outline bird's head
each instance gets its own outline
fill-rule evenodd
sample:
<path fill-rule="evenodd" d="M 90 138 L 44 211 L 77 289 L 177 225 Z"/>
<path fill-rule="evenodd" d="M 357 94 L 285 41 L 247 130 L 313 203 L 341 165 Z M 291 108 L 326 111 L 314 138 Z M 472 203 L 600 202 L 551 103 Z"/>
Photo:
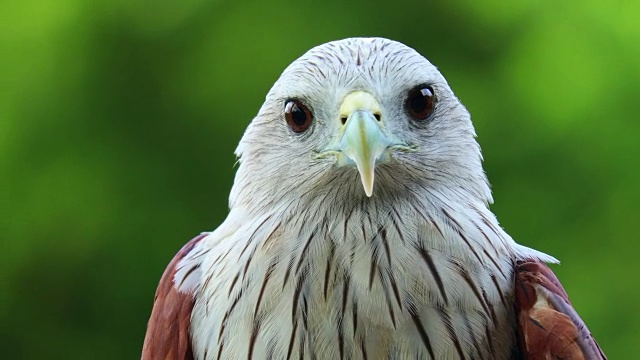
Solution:
<path fill-rule="evenodd" d="M 312 49 L 291 64 L 283 73 L 266 97 L 266 101 L 244 135 L 236 152 L 241 160 L 230 202 L 254 202 L 258 199 L 278 199 L 309 196 L 320 198 L 366 198 L 409 196 L 414 193 L 439 193 L 446 189 L 468 193 L 475 201 L 491 202 L 490 190 L 481 164 L 481 156 L 469 114 L 453 93 L 442 75 L 429 61 L 412 49 L 400 43 L 380 38 L 355 38 L 327 43 Z"/>

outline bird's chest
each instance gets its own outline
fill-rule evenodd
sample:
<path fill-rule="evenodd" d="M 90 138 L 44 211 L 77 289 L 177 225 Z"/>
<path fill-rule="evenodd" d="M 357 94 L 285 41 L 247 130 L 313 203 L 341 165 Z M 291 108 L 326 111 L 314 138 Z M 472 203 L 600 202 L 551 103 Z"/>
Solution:
<path fill-rule="evenodd" d="M 231 261 L 212 263 L 203 279 L 204 286 L 197 295 L 192 320 L 192 330 L 195 354 L 201 358 L 240 359 L 288 359 L 293 358 L 316 359 L 507 359 L 513 344 L 512 271 L 501 269 L 502 259 L 494 259 L 494 251 L 460 241 L 443 245 L 392 236 L 391 230 L 356 241 L 335 242 L 331 236 L 311 238 L 294 249 L 255 248 L 226 250 Z"/>

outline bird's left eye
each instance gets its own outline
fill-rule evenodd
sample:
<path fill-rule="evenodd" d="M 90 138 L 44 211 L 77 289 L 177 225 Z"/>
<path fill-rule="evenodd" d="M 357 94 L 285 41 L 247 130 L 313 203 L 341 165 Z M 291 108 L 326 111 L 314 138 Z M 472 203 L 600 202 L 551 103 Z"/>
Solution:
<path fill-rule="evenodd" d="M 291 130 L 297 133 L 303 132 L 309 128 L 312 122 L 313 117 L 309 109 L 300 101 L 295 99 L 291 99 L 286 101 L 285 106 L 285 116 L 287 123 Z"/>
<path fill-rule="evenodd" d="M 428 85 L 422 85 L 416 87 L 409 91 L 408 97 L 406 101 L 406 109 L 410 116 L 416 120 L 425 120 L 431 117 L 435 109 L 436 99 L 435 93 L 432 87 Z"/>

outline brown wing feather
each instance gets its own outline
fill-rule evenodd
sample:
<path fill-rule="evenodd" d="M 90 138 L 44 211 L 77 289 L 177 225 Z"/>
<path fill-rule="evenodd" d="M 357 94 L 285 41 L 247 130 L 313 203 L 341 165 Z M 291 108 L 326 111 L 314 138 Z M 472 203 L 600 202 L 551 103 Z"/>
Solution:
<path fill-rule="evenodd" d="M 202 234 L 189 241 L 176 255 L 169 264 L 163 274 L 156 291 L 153 308 L 147 327 L 142 353 L 142 360 L 193 360 L 190 335 L 189 333 L 191 313 L 194 303 L 192 294 L 180 292 L 176 288 L 173 280 L 176 272 L 176 268 L 179 263 L 206 234 Z"/>
<path fill-rule="evenodd" d="M 588 329 L 582 320 L 573 308 L 567 294 L 557 278 L 548 266 L 543 263 L 535 261 L 518 262 L 516 273 L 516 285 L 515 289 L 520 341 L 520 352 L 526 360 L 562 359 L 587 360 L 607 360 L 605 356 Z"/>

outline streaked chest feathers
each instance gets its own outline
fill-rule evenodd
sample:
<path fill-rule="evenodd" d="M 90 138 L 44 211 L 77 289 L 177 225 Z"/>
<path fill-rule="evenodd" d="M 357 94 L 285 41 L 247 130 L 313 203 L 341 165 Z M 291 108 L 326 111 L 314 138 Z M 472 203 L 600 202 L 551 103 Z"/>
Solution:
<path fill-rule="evenodd" d="M 514 341 L 513 331 L 512 288 L 513 284 L 511 239 L 496 225 L 494 217 L 483 207 L 472 207 L 464 212 L 448 207 L 430 211 L 407 205 L 396 207 L 364 207 L 350 213 L 337 212 L 313 216 L 311 212 L 287 219 L 271 214 L 247 221 L 238 215 L 236 222 L 227 222 L 212 234 L 183 264 L 182 274 L 201 277 L 192 318 L 195 356 L 204 359 L 471 359 L 506 359 Z"/>

